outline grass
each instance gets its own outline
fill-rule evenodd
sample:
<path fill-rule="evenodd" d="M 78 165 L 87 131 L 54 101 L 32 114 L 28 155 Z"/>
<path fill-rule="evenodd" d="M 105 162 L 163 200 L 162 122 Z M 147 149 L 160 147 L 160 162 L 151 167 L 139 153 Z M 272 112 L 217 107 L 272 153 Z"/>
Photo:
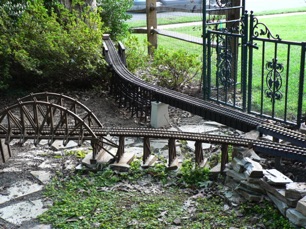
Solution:
<path fill-rule="evenodd" d="M 301 49 L 291 44 L 291 50 L 289 55 L 287 48 L 287 45 L 279 45 L 277 55 L 278 63 L 284 64 L 284 72 L 281 73 L 282 79 L 282 86 L 281 91 L 283 96 L 281 100 L 277 100 L 273 101 L 265 95 L 266 85 L 266 77 L 269 71 L 269 70 L 265 68 L 266 63 L 274 58 L 274 45 L 265 43 L 265 48 L 263 48 L 263 43 L 255 41 L 258 43 L 259 49 L 254 51 L 253 63 L 252 92 L 252 110 L 256 112 L 269 115 L 282 120 L 292 121 L 296 121 L 297 114 L 299 93 L 298 89 L 300 84 L 304 84 L 306 82 L 299 82 L 300 66 L 300 58 Z M 294 16 L 260 17 L 258 18 L 260 23 L 264 23 L 270 30 L 274 36 L 279 35 L 282 40 L 301 42 L 306 40 L 306 34 L 303 32 L 306 31 L 306 25 L 305 23 L 306 15 L 292 15 Z M 159 36 L 158 39 L 158 46 L 175 50 L 179 48 L 202 57 L 202 48 L 198 45 L 193 44 L 167 37 Z M 167 29 L 169 30 L 190 35 L 192 36 L 201 37 L 202 33 L 202 26 L 183 26 L 185 27 Z M 290 9 L 285 11 L 281 10 L 257 13 L 256 16 L 273 14 L 278 13 L 303 12 L 306 11 L 305 7 L 297 9 Z M 215 67 L 217 63 L 213 63 L 212 82 L 217 81 L 214 78 L 216 69 Z M 304 97 L 303 107 L 306 107 L 306 88 L 304 92 Z M 239 92 L 241 84 L 238 84 L 237 89 Z M 265 59 L 262 58 L 262 53 L 265 52 Z M 136 35 L 140 37 L 145 37 L 145 35 Z M 289 56 L 289 61 L 287 64 L 287 56 Z M 288 78 L 285 77 L 288 70 Z M 238 74 L 238 82 L 241 80 Z M 168 23 L 172 23 L 169 18 Z M 237 68 L 240 69 L 239 63 Z"/>
<path fill-rule="evenodd" d="M 268 202 L 256 203 L 249 203 L 236 207 L 227 205 L 225 201 L 225 194 L 222 185 L 210 181 L 205 178 L 197 188 L 189 185 L 185 182 L 181 182 L 183 176 L 186 182 L 202 176 L 193 176 L 188 160 L 180 173 L 168 172 L 163 165 L 147 170 L 141 170 L 138 163 L 133 164 L 130 173 L 117 173 L 107 168 L 97 173 L 81 174 L 73 174 L 69 176 L 59 175 L 47 187 L 44 193 L 46 198 L 52 200 L 53 204 L 46 212 L 39 216 L 40 222 L 50 224 L 55 228 L 80 228 L 84 229 L 99 228 L 117 229 L 122 228 L 174 228 L 179 227 L 188 229 L 205 228 L 253 228 L 260 225 L 269 228 L 293 228 L 289 222 Z"/>

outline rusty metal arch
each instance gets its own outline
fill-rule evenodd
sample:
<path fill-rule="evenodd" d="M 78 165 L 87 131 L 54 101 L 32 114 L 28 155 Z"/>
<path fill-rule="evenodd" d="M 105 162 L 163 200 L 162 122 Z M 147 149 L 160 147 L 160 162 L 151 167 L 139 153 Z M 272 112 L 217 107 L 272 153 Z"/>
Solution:
<path fill-rule="evenodd" d="M 104 127 L 101 123 L 91 110 L 83 104 L 76 99 L 70 97 L 65 95 L 51 92 L 40 92 L 38 93 L 32 93 L 24 97 L 18 99 L 19 102 L 32 101 L 44 101 L 59 105 L 68 109 L 79 116 L 85 122 L 86 122 L 89 127 Z"/>
<path fill-rule="evenodd" d="M 71 140 L 77 140 L 79 145 L 85 140 L 91 140 L 93 145 L 93 142 L 98 138 L 89 125 L 77 115 L 66 108 L 59 105 L 44 101 L 31 101 L 21 102 L 18 103 L 6 108 L 0 112 L 0 139 L 5 139 L 5 143 L 8 144 L 13 139 L 19 139 L 22 143 L 29 139 L 34 139 L 34 144 L 38 144 L 41 139 L 47 139 L 49 144 L 51 144 L 57 139 L 63 140 L 63 144 L 67 144 Z"/>

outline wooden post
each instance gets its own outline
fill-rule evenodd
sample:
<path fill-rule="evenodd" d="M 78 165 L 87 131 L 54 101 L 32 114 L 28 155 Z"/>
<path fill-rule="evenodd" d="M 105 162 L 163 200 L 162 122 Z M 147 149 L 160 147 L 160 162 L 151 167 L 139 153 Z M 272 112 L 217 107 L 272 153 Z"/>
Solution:
<path fill-rule="evenodd" d="M 202 167 L 204 160 L 202 145 L 202 142 L 198 141 L 196 141 L 195 144 L 195 161 L 198 166 Z"/>
<path fill-rule="evenodd" d="M 275 156 L 275 167 L 277 170 L 281 170 L 282 166 L 281 165 L 282 158 L 278 156 Z M 280 142 L 280 139 L 275 137 L 273 137 L 273 142 Z"/>
<path fill-rule="evenodd" d="M 145 164 L 151 153 L 150 146 L 150 141 L 148 137 L 144 137 L 143 142 L 143 164 Z"/>
<path fill-rule="evenodd" d="M 169 153 L 168 165 L 168 169 L 174 170 L 178 168 L 178 161 L 176 153 L 176 150 L 175 139 L 170 138 L 168 141 Z"/>
<path fill-rule="evenodd" d="M 118 163 L 123 155 L 124 153 L 124 148 L 125 140 L 124 136 L 119 136 L 119 144 L 117 152 L 117 156 L 116 154 L 117 157 L 116 162 Z"/>
<path fill-rule="evenodd" d="M 157 34 L 152 30 L 157 29 L 157 17 L 156 4 L 156 0 L 146 0 L 146 6 L 147 24 L 147 39 L 149 43 L 148 51 L 149 55 L 152 55 L 153 53 L 153 49 L 156 49 L 157 47 Z"/>
<path fill-rule="evenodd" d="M 222 144 L 221 149 L 221 172 L 220 170 L 221 174 L 224 170 L 225 169 L 225 165 L 228 161 L 228 145 L 226 144 Z"/>
<path fill-rule="evenodd" d="M 4 163 L 12 156 L 11 153 L 10 145 L 7 143 L 6 145 L 5 140 L 6 139 L 0 139 L 0 151 L 1 155 L 0 160 L 0 164 L 3 163 Z"/>

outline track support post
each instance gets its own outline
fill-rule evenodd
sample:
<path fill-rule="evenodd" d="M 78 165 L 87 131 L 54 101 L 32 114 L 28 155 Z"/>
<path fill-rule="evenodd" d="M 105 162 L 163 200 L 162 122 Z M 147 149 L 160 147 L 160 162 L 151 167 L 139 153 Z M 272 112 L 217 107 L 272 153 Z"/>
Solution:
<path fill-rule="evenodd" d="M 0 139 L 0 150 L 1 156 L 0 160 L 1 158 L 0 162 L 1 164 L 1 159 L 4 164 L 12 155 L 11 154 L 11 152 L 10 145 L 7 143 L 5 143 L 5 139 Z"/>
<path fill-rule="evenodd" d="M 169 154 L 168 165 L 168 169 L 174 170 L 178 168 L 178 161 L 176 153 L 176 150 L 175 139 L 171 138 L 168 140 Z"/>
<path fill-rule="evenodd" d="M 204 160 L 202 145 L 202 142 L 198 141 L 196 141 L 195 144 L 195 161 L 196 165 L 200 167 L 204 167 L 206 164 L 207 160 Z"/>
<path fill-rule="evenodd" d="M 228 145 L 226 144 L 222 144 L 221 149 L 221 168 L 220 172 L 222 173 L 224 171 L 226 163 L 228 162 Z"/>

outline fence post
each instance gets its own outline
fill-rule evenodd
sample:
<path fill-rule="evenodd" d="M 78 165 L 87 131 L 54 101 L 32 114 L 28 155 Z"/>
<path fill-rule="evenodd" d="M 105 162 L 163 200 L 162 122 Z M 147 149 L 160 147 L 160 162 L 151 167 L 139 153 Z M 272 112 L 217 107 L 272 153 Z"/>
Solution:
<path fill-rule="evenodd" d="M 147 39 L 149 43 L 148 50 L 149 55 L 151 55 L 153 54 L 153 50 L 157 48 L 157 35 L 154 31 L 154 29 L 157 29 L 157 17 L 156 4 L 156 0 L 146 0 L 146 6 L 147 24 Z"/>
<path fill-rule="evenodd" d="M 305 64 L 306 46 L 306 42 L 302 42 L 301 53 L 300 71 L 300 75 L 299 90 L 298 108 L 297 117 L 297 127 L 300 127 L 302 119 L 303 113 L 302 115 L 303 103 L 304 88 L 305 72 Z"/>

